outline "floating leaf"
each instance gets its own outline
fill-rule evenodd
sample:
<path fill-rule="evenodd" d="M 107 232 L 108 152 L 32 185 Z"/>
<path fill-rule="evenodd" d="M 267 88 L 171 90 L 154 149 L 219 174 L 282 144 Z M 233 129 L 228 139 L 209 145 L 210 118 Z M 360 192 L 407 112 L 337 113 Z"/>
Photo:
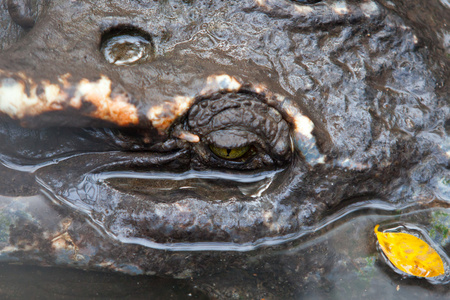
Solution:
<path fill-rule="evenodd" d="M 379 232 L 378 230 L 379 224 L 374 229 L 381 249 L 395 267 L 408 274 L 420 277 L 434 277 L 444 274 L 444 267 L 443 262 L 439 254 L 424 241 L 410 234 L 395 232 Z"/>

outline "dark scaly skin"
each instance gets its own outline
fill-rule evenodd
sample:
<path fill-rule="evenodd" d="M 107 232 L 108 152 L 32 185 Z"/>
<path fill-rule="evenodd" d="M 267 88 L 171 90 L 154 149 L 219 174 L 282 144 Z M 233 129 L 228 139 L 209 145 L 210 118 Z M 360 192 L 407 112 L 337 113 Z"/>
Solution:
<path fill-rule="evenodd" d="M 424 184 L 445 176 L 448 159 L 446 142 L 448 61 L 445 57 L 445 45 L 434 34 L 425 34 L 414 19 L 403 20 L 402 1 L 394 8 L 383 2 L 338 2 L 296 7 L 289 1 L 177 1 L 157 2 L 65 1 L 38 1 L 39 13 L 33 28 L 28 13 L 13 11 L 10 31 L 3 33 L 0 69 L 7 72 L 2 78 L 21 72 L 36 82 L 57 82 L 58 77 L 68 73 L 68 91 L 85 78 L 94 83 L 103 75 L 110 79 L 113 93 L 126 94 L 129 102 L 137 111 L 138 121 L 122 128 L 103 115 L 92 115 L 92 104 L 75 109 L 65 102 L 63 108 L 36 113 L 27 108 L 19 114 L 2 116 L 1 136 L 3 209 L 6 234 L 3 241 L 4 257 L 52 265 L 72 265 L 87 268 L 109 268 L 129 273 L 158 274 L 184 278 L 208 272 L 208 267 L 226 257 L 221 269 L 240 265 L 248 257 L 218 252 L 200 253 L 187 257 L 183 252 L 164 252 L 156 249 L 248 250 L 265 242 L 302 233 L 320 224 L 326 216 L 351 204 L 375 198 L 401 208 L 412 203 L 437 201 Z M 283 142 L 277 151 L 265 132 L 274 131 L 278 122 L 262 122 L 257 114 L 244 123 L 245 105 L 229 108 L 230 99 L 244 96 L 258 103 L 258 109 L 247 108 L 248 112 L 273 111 L 275 106 L 254 88 L 261 84 L 269 91 L 290 99 L 313 121 L 318 150 L 327 157 L 323 164 L 310 164 L 302 152 Z M 99 52 L 102 32 L 118 25 L 132 25 L 150 34 L 155 45 L 155 55 L 152 61 L 128 67 L 110 65 Z M 89 174 L 131 170 L 144 172 L 165 171 L 174 176 L 194 169 L 198 177 L 212 170 L 240 176 L 279 170 L 269 188 L 258 195 L 254 186 L 233 181 L 187 179 L 183 181 L 112 178 L 105 185 Z M 209 125 L 220 134 L 225 127 L 232 126 L 244 140 L 253 134 L 260 156 L 244 166 L 221 160 L 208 152 Z M 173 100 L 178 96 L 194 97 L 196 108 L 176 116 L 162 129 L 148 118 L 148 110 Z M 236 77 L 243 86 L 240 93 L 201 95 L 208 77 L 221 74 Z M 226 109 L 217 126 L 209 122 L 207 116 L 218 114 L 207 103 L 213 99 Z M 199 135 L 201 143 L 192 143 L 176 137 L 181 130 Z M 280 136 L 295 134 L 292 118 L 280 112 L 290 128 L 290 134 L 279 128 Z M 439 18 L 443 19 L 449 9 L 443 9 Z M 11 1 L 19 6 L 28 1 Z M 2 23 L 9 17 L 2 11 Z M 13 200 L 16 196 L 36 196 Z M 197 109 L 205 116 L 199 119 Z"/>

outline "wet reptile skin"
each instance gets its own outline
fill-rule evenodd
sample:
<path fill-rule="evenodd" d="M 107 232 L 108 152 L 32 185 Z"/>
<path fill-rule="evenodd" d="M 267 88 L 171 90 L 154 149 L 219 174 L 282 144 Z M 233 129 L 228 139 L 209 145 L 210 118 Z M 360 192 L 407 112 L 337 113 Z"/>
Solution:
<path fill-rule="evenodd" d="M 398 207 L 418 202 L 427 203 L 435 200 L 427 191 L 426 184 L 445 174 L 448 163 L 448 70 L 448 45 L 440 37 L 440 32 L 448 33 L 441 24 L 432 33 L 417 27 L 419 20 L 405 17 L 404 2 L 346 1 L 324 1 L 313 4 L 297 1 L 269 0 L 219 1 L 2 1 L 1 21 L 8 29 L 0 34 L 0 126 L 1 191 L 5 198 L 3 208 L 11 226 L 3 243 L 12 247 L 3 254 L 10 257 L 40 249 L 33 257 L 45 257 L 45 264 L 60 264 L 63 253 L 77 252 L 62 263 L 114 269 L 132 273 L 163 274 L 184 277 L 179 261 L 197 271 L 199 258 L 186 258 L 178 252 L 161 252 L 156 249 L 187 250 L 249 250 L 261 245 L 279 243 L 319 224 L 329 215 L 343 208 L 372 199 Z M 102 38 L 111 28 L 146 33 L 154 48 L 150 59 L 128 66 L 113 65 L 106 61 L 101 51 Z M 212 153 L 210 145 L 231 149 L 251 145 L 253 153 L 241 161 L 225 160 Z M 205 261 L 213 263 L 221 254 L 208 255 Z M 22 235 L 22 226 L 29 226 L 32 235 Z M 15 211 L 26 211 L 27 218 L 16 217 Z M 448 10 L 434 17 L 443 19 Z M 237 264 L 242 258 L 229 259 Z"/>

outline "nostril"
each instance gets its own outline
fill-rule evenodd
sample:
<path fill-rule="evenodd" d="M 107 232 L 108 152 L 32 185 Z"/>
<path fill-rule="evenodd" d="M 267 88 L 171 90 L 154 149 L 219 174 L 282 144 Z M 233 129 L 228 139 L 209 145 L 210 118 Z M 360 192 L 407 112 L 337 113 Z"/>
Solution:
<path fill-rule="evenodd" d="M 31 29 L 34 25 L 37 18 L 39 7 L 39 0 L 7 0 L 7 7 L 12 20 L 21 27 L 25 29 Z"/>
<path fill-rule="evenodd" d="M 149 61 L 154 57 L 154 47 L 151 35 L 144 31 L 138 28 L 130 26 L 117 26 L 106 31 L 102 34 L 101 41 L 100 50 L 107 61 L 112 64 L 119 65 L 132 65 Z"/>

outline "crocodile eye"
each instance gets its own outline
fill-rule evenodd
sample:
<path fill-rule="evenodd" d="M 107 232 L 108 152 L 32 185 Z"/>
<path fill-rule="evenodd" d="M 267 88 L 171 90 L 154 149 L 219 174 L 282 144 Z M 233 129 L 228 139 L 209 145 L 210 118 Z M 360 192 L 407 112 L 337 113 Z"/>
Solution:
<path fill-rule="evenodd" d="M 191 107 L 186 119 L 186 123 L 179 125 L 182 129 L 198 136 L 200 141 L 192 144 L 192 165 L 199 169 L 215 169 L 252 170 L 273 169 L 285 165 L 291 158 L 291 148 L 290 129 L 288 124 L 276 109 L 261 101 L 257 94 L 247 93 L 220 93 L 199 101 Z"/>
<path fill-rule="evenodd" d="M 212 152 L 219 157 L 223 159 L 230 160 L 240 160 L 244 161 L 248 159 L 249 157 L 252 153 L 248 153 L 250 152 L 254 152 L 253 153 L 256 151 L 249 151 L 252 149 L 249 145 L 241 147 L 231 148 L 226 148 L 218 147 L 214 145 L 210 144 L 209 147 Z M 246 154 L 250 154 L 250 155 L 246 155 Z"/>

